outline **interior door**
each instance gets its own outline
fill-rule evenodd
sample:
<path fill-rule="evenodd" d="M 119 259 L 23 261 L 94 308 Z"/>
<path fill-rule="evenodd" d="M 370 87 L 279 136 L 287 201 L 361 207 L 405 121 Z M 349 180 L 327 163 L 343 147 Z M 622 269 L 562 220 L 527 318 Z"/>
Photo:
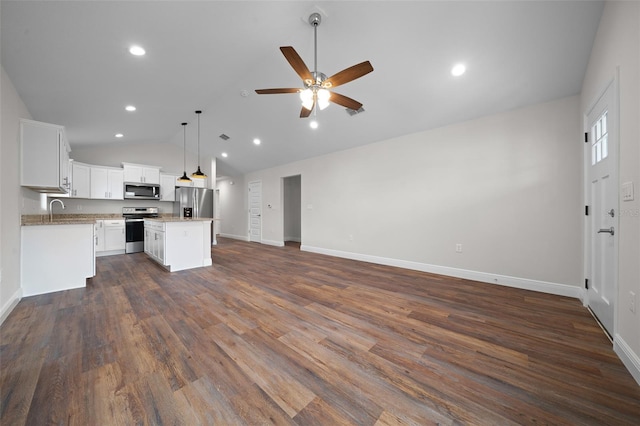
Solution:
<path fill-rule="evenodd" d="M 249 236 L 251 241 L 261 242 L 261 224 L 262 226 L 261 213 L 262 198 L 261 187 L 261 181 L 249 182 Z"/>
<path fill-rule="evenodd" d="M 589 208 L 589 214 L 587 224 L 587 256 L 588 288 L 587 293 L 588 305 L 610 336 L 614 336 L 614 323 L 617 293 L 618 192 L 617 149 L 616 121 L 614 103 L 614 86 L 612 82 L 587 115 L 586 131 L 588 135 L 586 146 L 587 152 L 585 156 L 588 182 L 587 197 Z"/>

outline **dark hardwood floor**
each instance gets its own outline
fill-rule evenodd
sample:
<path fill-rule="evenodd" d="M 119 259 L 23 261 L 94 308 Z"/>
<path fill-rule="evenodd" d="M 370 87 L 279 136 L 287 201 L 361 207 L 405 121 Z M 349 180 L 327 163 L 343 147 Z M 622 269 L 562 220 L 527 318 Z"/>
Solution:
<path fill-rule="evenodd" d="M 578 300 L 301 252 L 296 245 L 279 248 L 221 238 L 213 251 L 214 266 L 169 274 L 141 253 L 98 258 L 96 275 L 85 288 L 22 299 L 0 329 L 1 394 L 0 421 L 1 425 L 173 425 L 312 424 L 403 425 L 450 424 L 498 425 L 523 424 L 640 425 L 640 388 L 613 352 L 610 342 Z"/>

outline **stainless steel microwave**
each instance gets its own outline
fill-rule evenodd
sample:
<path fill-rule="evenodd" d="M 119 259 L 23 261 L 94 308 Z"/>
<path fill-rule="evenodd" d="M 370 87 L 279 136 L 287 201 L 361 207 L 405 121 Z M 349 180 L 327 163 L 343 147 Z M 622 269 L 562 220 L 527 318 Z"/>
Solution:
<path fill-rule="evenodd" d="M 124 182 L 124 199 L 151 199 L 160 200 L 160 185 L 156 184 L 138 183 L 130 183 Z"/>

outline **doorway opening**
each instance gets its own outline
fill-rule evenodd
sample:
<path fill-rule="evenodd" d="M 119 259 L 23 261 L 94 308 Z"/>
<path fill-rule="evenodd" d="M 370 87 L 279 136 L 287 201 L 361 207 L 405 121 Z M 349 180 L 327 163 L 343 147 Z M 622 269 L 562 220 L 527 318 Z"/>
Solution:
<path fill-rule="evenodd" d="M 299 249 L 302 240 L 301 229 L 301 175 L 296 175 L 283 178 L 283 220 L 284 240 L 285 246 L 292 246 Z"/>

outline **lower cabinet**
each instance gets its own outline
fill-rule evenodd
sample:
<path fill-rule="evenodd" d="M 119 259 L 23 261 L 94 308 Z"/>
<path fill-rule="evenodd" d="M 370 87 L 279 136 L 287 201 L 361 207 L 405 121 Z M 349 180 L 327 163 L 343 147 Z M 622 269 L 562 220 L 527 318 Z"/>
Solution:
<path fill-rule="evenodd" d="M 144 249 L 145 253 L 164 266 L 165 264 L 165 223 L 145 221 L 145 234 Z"/>
<path fill-rule="evenodd" d="M 108 255 L 121 254 L 125 253 L 126 240 L 125 227 L 125 223 L 124 219 L 105 219 L 103 220 L 96 220 L 95 229 L 95 246 L 96 256 L 104 256 Z"/>

